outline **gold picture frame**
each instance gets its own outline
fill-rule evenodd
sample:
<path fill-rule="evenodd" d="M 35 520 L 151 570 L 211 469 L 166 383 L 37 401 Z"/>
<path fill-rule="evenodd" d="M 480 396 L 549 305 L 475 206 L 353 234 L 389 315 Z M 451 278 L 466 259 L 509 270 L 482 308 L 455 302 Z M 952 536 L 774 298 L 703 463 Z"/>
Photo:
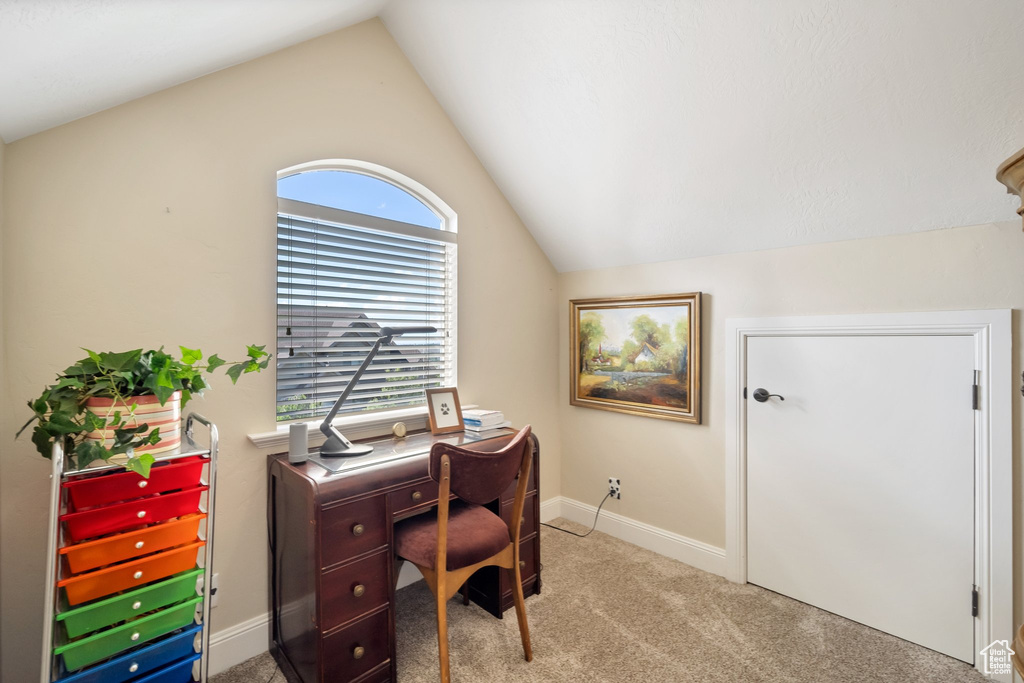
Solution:
<path fill-rule="evenodd" d="M 570 300 L 570 405 L 697 424 L 701 422 L 701 371 L 700 352 L 701 292 L 679 294 Z"/>
<path fill-rule="evenodd" d="M 430 430 L 432 434 L 443 434 L 464 431 L 464 424 L 457 391 L 455 387 L 426 389 L 426 396 Z"/>

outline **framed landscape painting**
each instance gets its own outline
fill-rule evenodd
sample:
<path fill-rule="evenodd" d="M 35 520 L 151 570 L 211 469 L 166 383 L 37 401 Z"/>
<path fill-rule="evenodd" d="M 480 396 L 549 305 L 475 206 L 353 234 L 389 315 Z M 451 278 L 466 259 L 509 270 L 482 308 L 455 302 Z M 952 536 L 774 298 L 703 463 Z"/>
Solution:
<path fill-rule="evenodd" d="M 570 300 L 570 348 L 571 370 L 570 401 L 572 405 L 622 412 L 663 419 L 700 423 L 700 306 L 701 292 L 685 294 Z"/>

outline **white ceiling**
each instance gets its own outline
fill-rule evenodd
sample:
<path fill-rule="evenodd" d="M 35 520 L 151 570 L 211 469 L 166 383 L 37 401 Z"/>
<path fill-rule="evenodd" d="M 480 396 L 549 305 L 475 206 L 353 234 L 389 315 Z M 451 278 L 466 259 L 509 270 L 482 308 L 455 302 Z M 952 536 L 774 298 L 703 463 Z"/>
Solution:
<path fill-rule="evenodd" d="M 1013 203 L 994 180 L 996 166 L 1024 143 L 1024 5 L 1020 0 L 782 0 L 567 0 L 508 2 L 393 0 L 382 14 L 386 25 L 557 268 L 566 271 L 960 226 L 1015 218 Z"/>
<path fill-rule="evenodd" d="M 378 14 L 557 268 L 566 271 L 909 232 L 1014 219 L 1014 203 L 994 180 L 995 167 L 1024 143 L 1024 8 L 1019 0 L 775 0 L 243 0 L 0 0 L 0 134 L 7 142 Z"/>
<path fill-rule="evenodd" d="M 0 0 L 0 138 L 9 142 L 67 122 L 376 16 L 385 0 Z"/>

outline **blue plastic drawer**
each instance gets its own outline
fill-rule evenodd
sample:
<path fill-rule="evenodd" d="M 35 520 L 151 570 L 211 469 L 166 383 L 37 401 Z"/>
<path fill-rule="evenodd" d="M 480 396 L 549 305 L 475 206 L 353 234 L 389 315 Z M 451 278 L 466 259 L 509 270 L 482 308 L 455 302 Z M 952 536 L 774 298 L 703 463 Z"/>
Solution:
<path fill-rule="evenodd" d="M 84 670 L 60 679 L 60 683 L 124 683 L 151 672 L 158 673 L 158 669 L 195 653 L 194 642 L 196 635 L 202 631 L 202 624 L 196 624 L 179 633 Z"/>
<path fill-rule="evenodd" d="M 192 674 L 194 663 L 201 658 L 202 654 L 194 654 L 194 655 L 178 662 L 169 665 L 160 670 L 142 678 L 136 679 L 131 683 L 187 683 L 195 680 Z"/>

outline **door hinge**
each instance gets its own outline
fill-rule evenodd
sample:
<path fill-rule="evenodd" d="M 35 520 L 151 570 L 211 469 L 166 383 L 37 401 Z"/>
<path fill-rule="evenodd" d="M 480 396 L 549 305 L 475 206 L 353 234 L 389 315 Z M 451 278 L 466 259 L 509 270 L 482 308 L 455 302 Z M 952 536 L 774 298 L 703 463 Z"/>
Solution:
<path fill-rule="evenodd" d="M 972 390 L 972 410 L 979 410 L 979 397 L 980 393 L 979 380 L 979 371 L 974 371 Z"/>
<path fill-rule="evenodd" d="M 972 590 L 972 617 L 977 617 L 979 612 L 979 592 L 976 586 Z"/>

